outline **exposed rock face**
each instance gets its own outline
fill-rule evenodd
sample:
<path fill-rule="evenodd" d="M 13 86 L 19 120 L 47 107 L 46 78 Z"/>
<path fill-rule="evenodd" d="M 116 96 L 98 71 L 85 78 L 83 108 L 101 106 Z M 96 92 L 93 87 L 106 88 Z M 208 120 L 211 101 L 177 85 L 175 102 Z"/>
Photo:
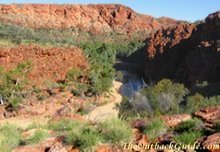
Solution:
<path fill-rule="evenodd" d="M 86 32 L 90 32 L 94 34 L 98 34 L 114 32 L 119 33 L 128 34 L 133 34 L 137 32 L 148 33 L 159 29 L 163 27 L 167 27 L 172 26 L 177 24 L 177 21 L 168 18 L 164 18 L 156 19 L 151 16 L 138 14 L 131 9 L 127 7 L 120 5 L 63 5 L 41 4 L 13 4 L 9 5 L 0 5 L 0 21 L 7 23 L 11 23 L 23 26 L 34 28 L 58 28 L 56 29 L 74 28 Z"/>
<path fill-rule="evenodd" d="M 48 152 L 67 152 L 67 151 L 64 146 L 60 143 L 57 143 L 51 147 Z"/>
<path fill-rule="evenodd" d="M 195 113 L 196 116 L 200 117 L 207 122 L 212 123 L 218 122 L 220 119 L 220 106 L 215 106 L 217 107 L 209 107 L 201 110 Z"/>
<path fill-rule="evenodd" d="M 206 147 L 207 147 L 207 149 L 211 152 L 219 152 L 220 150 L 220 133 L 215 133 L 215 134 L 208 136 L 204 142 L 201 144 Z"/>
<path fill-rule="evenodd" d="M 147 47 L 148 55 L 149 58 L 154 58 L 155 55 L 159 54 L 163 54 L 166 49 L 169 49 L 176 45 L 181 41 L 190 37 L 193 29 L 194 29 L 194 26 L 189 24 L 186 24 L 182 23 L 184 24 L 179 24 L 175 27 L 172 27 L 170 28 L 157 31 L 155 34 L 151 34 L 150 40 Z"/>
<path fill-rule="evenodd" d="M 145 70 L 145 74 L 147 78 L 151 79 L 158 80 L 162 78 L 169 78 L 177 80 L 184 83 L 190 87 L 198 81 L 204 81 L 213 82 L 220 81 L 220 16 L 220 12 L 216 12 L 208 16 L 203 23 L 199 25 L 195 28 L 192 24 L 180 24 L 173 28 L 169 28 L 165 30 L 160 30 L 155 33 L 151 35 L 147 45 L 147 57 Z"/>
<path fill-rule="evenodd" d="M 0 48 L 0 65 L 4 67 L 6 70 L 14 68 L 20 63 L 22 63 L 25 61 L 29 61 L 31 62 L 33 67 L 31 71 L 30 72 L 29 77 L 34 83 L 39 84 L 43 83 L 45 80 L 50 81 L 57 81 L 64 80 L 67 73 L 71 68 L 86 68 L 87 66 L 87 60 L 84 55 L 81 49 L 77 48 L 67 48 L 69 49 L 61 48 L 49 48 L 45 49 L 38 46 L 32 45 L 28 45 L 30 46 L 20 46 L 12 48 Z"/>
<path fill-rule="evenodd" d="M 178 115 L 164 116 L 162 116 L 162 118 L 166 124 L 166 126 L 172 127 L 176 127 L 177 126 L 181 123 L 185 121 L 190 120 L 192 118 L 191 115 L 187 114 L 180 114 Z"/>

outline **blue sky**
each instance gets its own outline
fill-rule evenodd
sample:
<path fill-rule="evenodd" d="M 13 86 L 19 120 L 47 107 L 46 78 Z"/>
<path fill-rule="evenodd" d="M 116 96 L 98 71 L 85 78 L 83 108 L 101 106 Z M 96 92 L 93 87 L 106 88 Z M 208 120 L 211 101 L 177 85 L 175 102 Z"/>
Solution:
<path fill-rule="evenodd" d="M 209 14 L 215 11 L 220 10 L 220 0 L 1 0 L 0 3 L 51 3 L 66 4 L 64 3 L 73 4 L 78 4 L 99 3 L 118 3 L 126 5 L 130 7 L 136 11 L 137 12 L 151 15 L 157 17 L 165 16 L 177 19 L 185 20 L 189 21 L 193 21 L 204 18 Z"/>

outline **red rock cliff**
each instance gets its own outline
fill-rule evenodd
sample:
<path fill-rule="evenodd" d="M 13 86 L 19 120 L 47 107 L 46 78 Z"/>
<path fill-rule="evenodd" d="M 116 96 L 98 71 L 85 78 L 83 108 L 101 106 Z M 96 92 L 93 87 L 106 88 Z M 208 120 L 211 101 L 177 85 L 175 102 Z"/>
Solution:
<path fill-rule="evenodd" d="M 211 14 L 206 18 L 204 22 L 195 27 L 189 24 L 180 24 L 175 27 L 164 30 L 159 30 L 148 39 L 147 50 L 147 59 L 145 65 L 145 76 L 149 79 L 154 80 L 158 80 L 162 78 L 169 78 L 183 82 L 189 86 L 191 86 L 197 82 L 204 81 L 213 82 L 220 81 L 220 11 L 215 13 Z"/>
<path fill-rule="evenodd" d="M 155 30 L 165 27 L 176 25 L 177 21 L 168 18 L 164 18 L 156 19 L 151 16 L 138 14 L 131 9 L 127 7 L 120 5 L 71 5 L 62 5 L 40 4 L 13 4 L 9 5 L 0 5 L 0 22 L 10 23 L 33 28 L 56 28 L 60 29 L 71 28 L 76 28 L 83 31 L 90 32 L 94 34 L 99 34 L 113 32 L 128 34 L 145 31 L 144 33 L 150 33 Z"/>

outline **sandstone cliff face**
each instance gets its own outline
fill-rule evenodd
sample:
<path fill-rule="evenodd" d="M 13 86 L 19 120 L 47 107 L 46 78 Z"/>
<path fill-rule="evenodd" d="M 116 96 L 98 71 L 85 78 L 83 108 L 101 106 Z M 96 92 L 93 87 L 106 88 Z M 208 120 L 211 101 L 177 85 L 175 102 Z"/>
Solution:
<path fill-rule="evenodd" d="M 130 35 L 135 33 L 142 32 L 140 34 L 146 33 L 150 33 L 163 27 L 167 27 L 176 25 L 177 21 L 167 18 L 154 19 L 152 16 L 142 15 L 135 12 L 131 9 L 127 7 L 120 5 L 70 5 L 32 4 L 13 4 L 11 5 L 0 5 L 0 21 L 6 23 L 11 23 L 23 26 L 34 28 L 56 28 L 58 29 L 73 28 L 87 32 L 90 32 L 94 34 L 100 34 L 113 32 Z"/>
<path fill-rule="evenodd" d="M 184 24 L 178 25 L 173 28 L 169 28 L 165 30 L 160 30 L 154 34 L 153 33 L 148 41 L 147 48 L 147 57 L 145 69 L 145 76 L 149 79 L 158 80 L 162 78 L 170 78 L 184 83 L 190 87 L 197 82 L 205 81 L 212 82 L 220 81 L 220 16 L 220 11 L 215 13 L 211 14 L 206 18 L 204 22 L 195 27 L 189 24 Z"/>
<path fill-rule="evenodd" d="M 155 33 L 152 33 L 150 39 L 149 37 L 148 47 L 147 45 L 148 57 L 150 58 L 154 58 L 155 55 L 162 54 L 167 50 L 180 43 L 182 40 L 187 39 L 190 37 L 194 28 L 194 26 L 189 24 L 179 24 L 175 27 L 172 27 L 167 29 L 163 29 L 158 31 L 154 34 Z"/>

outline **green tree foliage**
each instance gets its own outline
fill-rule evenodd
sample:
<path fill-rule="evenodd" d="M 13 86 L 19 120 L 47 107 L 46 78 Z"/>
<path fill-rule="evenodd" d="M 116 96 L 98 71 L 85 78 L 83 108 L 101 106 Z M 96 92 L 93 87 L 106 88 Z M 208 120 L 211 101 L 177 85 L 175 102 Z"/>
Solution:
<path fill-rule="evenodd" d="M 91 66 L 90 67 L 90 68 L 86 73 L 87 76 L 89 81 L 89 85 L 88 90 L 89 90 L 95 94 L 99 94 L 105 91 L 108 91 L 111 86 L 112 86 L 112 82 L 115 76 L 115 71 L 113 67 L 113 63 L 115 62 L 116 54 L 116 52 L 111 46 L 104 43 L 87 43 L 89 44 L 84 44 L 80 46 L 84 49 L 86 55 L 87 55 Z"/>
<path fill-rule="evenodd" d="M 86 43 L 80 44 L 80 47 L 84 50 L 85 54 L 88 58 L 89 59 L 90 67 L 88 70 L 82 71 L 74 69 L 70 70 L 67 75 L 67 80 L 77 82 L 80 87 L 78 87 L 77 88 L 73 90 L 74 94 L 82 94 L 88 91 L 89 91 L 95 94 L 99 94 L 103 92 L 108 91 L 111 86 L 112 86 L 112 82 L 115 77 L 115 69 L 113 68 L 113 64 L 114 64 L 116 60 L 116 56 L 120 51 L 118 53 L 119 46 L 111 44 L 105 43 L 94 42 L 92 43 Z M 86 77 L 87 79 L 86 85 L 84 85 L 79 80 L 79 78 Z M 128 56 L 131 52 L 129 53 L 131 47 L 127 47 L 123 48 L 125 55 L 127 50 L 127 54 Z M 136 43 L 132 42 L 131 43 L 133 44 L 127 44 L 133 46 L 133 51 L 136 47 L 137 49 Z M 78 88 L 84 88 L 84 89 L 80 91 L 80 89 Z"/>
<path fill-rule="evenodd" d="M 125 97 L 123 98 L 121 103 L 118 105 L 119 111 L 119 115 L 124 118 L 140 116 L 143 117 L 150 117 L 158 115 L 171 114 L 187 113 L 191 114 L 203 108 L 219 105 L 220 103 L 220 97 L 219 95 L 210 97 L 205 97 L 200 94 L 197 93 L 193 94 L 188 94 L 190 93 L 188 89 L 182 84 L 178 83 L 174 83 L 170 80 L 166 79 L 163 79 L 156 84 L 150 87 L 146 88 L 143 89 L 140 93 L 136 93 L 133 97 L 129 99 Z"/>
<path fill-rule="evenodd" d="M 108 91 L 111 86 L 116 74 L 113 65 L 115 63 L 117 54 L 128 56 L 138 48 L 138 44 L 137 43 L 133 41 L 126 45 L 119 44 L 121 45 L 117 45 L 109 43 L 92 42 L 90 43 L 82 43 L 79 45 L 84 51 L 84 52 L 88 59 L 90 64 L 90 68 L 86 70 L 82 71 L 75 69 L 70 70 L 67 75 L 68 82 L 69 81 L 73 81 L 77 84 L 75 84 L 76 88 L 74 90 L 73 88 L 73 93 L 77 95 L 81 95 L 85 93 L 86 92 L 91 92 L 94 94 L 100 94 L 106 91 Z M 88 79 L 87 80 L 86 82 L 82 82 L 81 83 L 80 78 L 84 77 Z M 79 89 L 82 88 L 84 89 Z"/>
<path fill-rule="evenodd" d="M 156 84 L 150 87 L 144 89 L 139 93 L 135 93 L 137 94 L 130 99 L 128 99 L 124 98 L 119 106 L 119 112 L 120 116 L 124 117 L 137 116 L 153 116 L 163 114 L 176 114 L 181 112 L 181 105 L 184 100 L 184 97 L 189 93 L 189 89 L 185 88 L 183 84 L 175 83 L 174 84 L 171 80 L 165 79 L 163 79 Z"/>
<path fill-rule="evenodd" d="M 145 95 L 138 93 L 135 96 L 130 99 L 126 97 L 123 97 L 121 102 L 117 107 L 119 110 L 119 117 L 126 119 L 136 117 L 150 117 L 154 115 L 154 111 L 151 106 L 148 99 L 147 99 Z"/>
<path fill-rule="evenodd" d="M 28 73 L 31 69 L 31 64 L 30 62 L 27 62 L 20 64 L 15 68 L 9 71 L 3 70 L 5 69 L 1 67 L 0 70 L 0 94 L 3 98 L 3 102 L 4 101 L 8 103 L 13 107 L 11 108 L 17 108 L 19 103 L 22 101 L 24 95 L 24 91 L 27 83 L 27 75 Z"/>
<path fill-rule="evenodd" d="M 197 93 L 195 95 L 187 97 L 186 106 L 186 110 L 188 113 L 192 113 L 198 110 L 202 107 L 205 102 L 206 98 L 201 95 Z"/>
<path fill-rule="evenodd" d="M 149 138 L 151 140 L 157 139 L 156 138 L 161 136 L 167 132 L 167 127 L 165 126 L 165 122 L 162 120 L 157 118 L 155 119 L 154 119 L 145 127 L 144 132 Z"/>
<path fill-rule="evenodd" d="M 187 97 L 186 101 L 186 105 L 184 109 L 186 109 L 183 111 L 186 111 L 188 113 L 193 113 L 203 108 L 209 107 L 211 106 L 215 106 L 220 104 L 220 97 L 219 95 L 211 97 L 205 97 L 197 93 L 196 94 L 191 96 Z"/>
<path fill-rule="evenodd" d="M 188 93 L 189 92 L 187 88 L 182 84 L 176 83 L 171 82 L 173 81 L 166 79 L 160 80 L 157 84 L 152 87 L 149 88 L 145 91 L 148 98 L 153 109 L 161 114 L 170 113 L 179 113 L 180 109 L 180 104 L 184 99 L 184 98 Z"/>
<path fill-rule="evenodd" d="M 143 44 L 145 43 L 135 40 L 131 40 L 129 43 L 123 44 L 114 45 L 115 48 L 117 53 L 117 56 L 122 57 L 128 57 L 132 54 L 138 50 L 145 45 Z"/>

